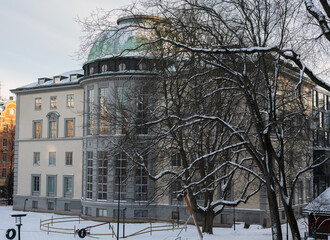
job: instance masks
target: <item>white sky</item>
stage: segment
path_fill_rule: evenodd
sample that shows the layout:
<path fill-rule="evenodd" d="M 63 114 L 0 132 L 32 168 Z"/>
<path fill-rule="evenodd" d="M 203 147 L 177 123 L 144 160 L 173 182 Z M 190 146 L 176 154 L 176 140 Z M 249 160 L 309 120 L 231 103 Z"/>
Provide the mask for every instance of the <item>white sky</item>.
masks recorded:
<path fill-rule="evenodd" d="M 83 61 L 76 60 L 74 55 L 79 48 L 80 41 L 79 39 L 82 35 L 81 26 L 73 19 L 87 17 L 92 11 L 98 8 L 109 10 L 121 7 L 129 4 L 134 0 L 58 0 L 54 1 L 42 0 L 11 0 L 9 1 L 1 1 L 0 6 L 0 68 L 1 96 L 7 98 L 13 95 L 9 90 L 34 82 L 40 77 L 51 77 L 72 70 L 80 69 L 82 65 Z"/>

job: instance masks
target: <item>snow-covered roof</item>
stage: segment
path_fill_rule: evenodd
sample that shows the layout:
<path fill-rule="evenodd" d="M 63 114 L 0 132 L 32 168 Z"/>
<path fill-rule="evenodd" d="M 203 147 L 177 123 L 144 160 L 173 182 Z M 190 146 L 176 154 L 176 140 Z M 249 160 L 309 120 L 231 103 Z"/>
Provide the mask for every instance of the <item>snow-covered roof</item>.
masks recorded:
<path fill-rule="evenodd" d="M 84 75 L 84 74 L 83 70 L 74 70 L 72 71 L 67 72 L 57 75 L 56 75 L 52 78 L 46 78 L 48 77 L 40 78 L 39 78 L 37 82 L 31 83 L 15 89 L 10 90 L 13 92 L 24 90 L 32 89 L 49 87 L 56 86 L 68 85 L 77 84 L 79 81 Z M 60 77 L 61 80 L 59 82 L 55 82 L 54 79 L 56 77 Z M 73 78 L 70 76 L 74 76 L 75 74 L 78 78 Z"/>
<path fill-rule="evenodd" d="M 330 187 L 327 189 L 321 194 L 311 202 L 304 208 L 304 212 L 309 213 L 326 213 L 330 214 Z"/>

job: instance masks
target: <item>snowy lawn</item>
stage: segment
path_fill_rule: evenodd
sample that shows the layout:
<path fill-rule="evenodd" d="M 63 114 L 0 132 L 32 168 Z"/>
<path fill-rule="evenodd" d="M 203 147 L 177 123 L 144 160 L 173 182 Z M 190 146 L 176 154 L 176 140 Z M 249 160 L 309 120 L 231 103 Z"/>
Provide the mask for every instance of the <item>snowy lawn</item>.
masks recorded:
<path fill-rule="evenodd" d="M 74 239 L 73 235 L 69 235 L 56 233 L 48 233 L 40 230 L 40 220 L 50 219 L 53 215 L 54 218 L 61 217 L 65 217 L 65 216 L 46 213 L 24 212 L 28 215 L 22 218 L 21 236 L 21 240 L 34 240 L 38 239 L 55 240 L 80 239 L 77 235 Z M 256 225 L 251 225 L 249 229 L 243 229 L 244 224 L 236 224 L 236 229 L 234 232 L 233 228 L 214 228 L 214 234 L 212 235 L 204 234 L 204 240 L 217 240 L 221 239 L 240 240 L 271 240 L 271 231 L 269 228 L 265 229 Z M 0 207 L 0 240 L 5 239 L 7 229 L 14 228 L 17 230 L 15 223 L 15 218 L 11 217 L 11 213 L 14 213 L 11 207 Z M 154 240 L 152 239 L 168 240 L 175 239 L 179 232 L 179 230 L 173 231 L 153 232 L 151 236 L 149 233 L 128 238 L 134 240 Z M 189 225 L 187 231 L 183 230 L 180 235 L 182 240 L 192 240 L 199 239 L 195 226 Z M 151 225 L 147 224 L 125 224 L 125 231 L 126 235 L 132 232 L 136 232 Z M 79 225 L 78 223 L 64 223 L 55 225 L 62 228 L 64 227 L 71 228 L 76 224 L 77 228 L 79 228 L 99 224 L 99 222 L 84 222 Z M 110 233 L 108 224 L 103 226 L 92 228 L 91 233 Z M 84 239 L 115 239 L 115 237 L 107 236 L 93 236 L 87 237 Z M 304 220 L 300 220 L 299 223 L 302 236 L 306 230 L 306 225 Z M 282 225 L 283 233 L 286 234 L 286 226 Z M 122 236 L 122 224 L 120 227 L 120 236 Z M 116 231 L 116 225 L 114 225 L 114 230 Z M 21 212 L 15 212 L 16 213 L 23 213 Z"/>

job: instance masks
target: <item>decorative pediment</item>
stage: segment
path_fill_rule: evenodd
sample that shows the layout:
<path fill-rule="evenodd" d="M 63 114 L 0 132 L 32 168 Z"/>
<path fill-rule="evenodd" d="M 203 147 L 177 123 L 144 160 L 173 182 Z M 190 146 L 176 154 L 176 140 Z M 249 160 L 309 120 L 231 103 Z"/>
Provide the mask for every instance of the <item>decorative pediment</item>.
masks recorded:
<path fill-rule="evenodd" d="M 56 121 L 60 116 L 60 114 L 56 111 L 51 111 L 53 112 L 49 112 L 46 116 L 50 121 Z"/>

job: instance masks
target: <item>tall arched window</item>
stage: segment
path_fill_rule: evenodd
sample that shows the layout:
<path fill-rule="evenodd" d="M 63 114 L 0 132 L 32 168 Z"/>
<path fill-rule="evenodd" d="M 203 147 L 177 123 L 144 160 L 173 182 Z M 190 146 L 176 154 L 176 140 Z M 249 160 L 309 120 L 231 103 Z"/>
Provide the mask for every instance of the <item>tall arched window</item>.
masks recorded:
<path fill-rule="evenodd" d="M 58 112 L 53 111 L 51 112 L 50 112 L 46 115 L 48 119 L 48 137 L 51 138 L 57 138 L 58 136 L 58 119 L 60 115 Z"/>

